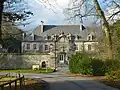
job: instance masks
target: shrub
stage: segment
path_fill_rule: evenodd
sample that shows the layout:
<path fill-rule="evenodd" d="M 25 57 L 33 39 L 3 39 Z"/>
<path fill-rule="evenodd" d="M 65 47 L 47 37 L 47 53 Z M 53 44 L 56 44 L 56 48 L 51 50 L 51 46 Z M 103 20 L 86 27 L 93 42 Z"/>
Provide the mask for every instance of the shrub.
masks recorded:
<path fill-rule="evenodd" d="M 108 72 L 105 74 L 107 78 L 114 79 L 120 79 L 120 70 L 115 70 L 117 71 L 112 71 Z"/>
<path fill-rule="evenodd" d="M 72 73 L 77 73 L 86 74 L 84 75 L 89 74 L 91 75 L 92 73 L 92 68 L 90 62 L 91 64 L 91 62 L 88 57 L 88 56 L 84 54 L 77 52 L 79 53 L 77 53 L 71 57 L 69 64 L 69 68 Z"/>
<path fill-rule="evenodd" d="M 118 60 L 105 60 L 105 66 L 106 72 L 114 71 L 115 70 L 119 70 L 120 68 L 120 61 Z"/>
<path fill-rule="evenodd" d="M 99 76 L 101 75 L 105 75 L 109 77 L 109 76 L 115 78 L 119 78 L 120 68 L 120 61 L 118 60 L 105 60 L 105 61 L 98 59 L 94 58 L 90 58 L 85 54 L 79 53 L 77 53 L 71 57 L 69 64 L 69 68 L 70 72 L 75 73 L 86 74 L 84 75 L 88 74 L 91 75 L 95 75 Z"/>
<path fill-rule="evenodd" d="M 104 61 L 100 60 L 101 59 L 91 58 L 91 63 L 93 71 L 93 73 L 92 71 L 93 75 L 102 76 L 100 75 L 105 75 L 105 72 Z"/>
<path fill-rule="evenodd" d="M 106 72 L 105 74 L 107 78 L 118 79 L 120 79 L 120 61 L 118 60 L 106 60 L 105 62 L 105 66 L 106 70 L 105 68 Z"/>

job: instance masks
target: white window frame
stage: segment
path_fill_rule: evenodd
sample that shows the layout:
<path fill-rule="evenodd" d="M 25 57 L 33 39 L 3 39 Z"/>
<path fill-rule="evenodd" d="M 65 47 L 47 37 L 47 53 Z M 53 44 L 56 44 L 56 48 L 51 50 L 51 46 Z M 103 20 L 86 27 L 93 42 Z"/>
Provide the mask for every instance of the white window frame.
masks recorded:
<path fill-rule="evenodd" d="M 36 50 L 37 49 L 37 45 L 38 44 L 33 44 L 33 49 Z M 35 45 L 36 48 L 34 48 L 34 45 Z"/>
<path fill-rule="evenodd" d="M 49 46 L 50 45 L 45 45 L 45 51 L 48 51 L 49 50 Z M 47 50 L 46 47 L 46 46 L 47 46 Z"/>
<path fill-rule="evenodd" d="M 88 51 L 91 51 L 92 49 L 92 45 L 90 44 L 88 44 Z"/>
<path fill-rule="evenodd" d="M 77 43 L 76 45 L 76 49 L 78 52 L 79 48 L 79 45 Z"/>
<path fill-rule="evenodd" d="M 60 54 L 60 63 L 64 63 L 64 61 L 65 57 L 64 54 Z"/>
<path fill-rule="evenodd" d="M 30 44 L 28 44 L 26 44 L 26 49 L 29 50 L 31 49 Z M 29 49 L 28 46 L 28 45 L 29 45 Z"/>

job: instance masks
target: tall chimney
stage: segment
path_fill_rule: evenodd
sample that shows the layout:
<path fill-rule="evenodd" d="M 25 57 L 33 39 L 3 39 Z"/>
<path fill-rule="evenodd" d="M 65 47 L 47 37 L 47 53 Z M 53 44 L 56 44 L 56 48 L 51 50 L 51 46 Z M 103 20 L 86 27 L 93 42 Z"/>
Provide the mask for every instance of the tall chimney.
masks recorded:
<path fill-rule="evenodd" d="M 82 29 L 82 23 L 80 23 L 80 31 L 84 31 Z"/>
<path fill-rule="evenodd" d="M 43 26 L 44 22 L 42 20 L 41 22 L 41 33 L 43 33 Z"/>
<path fill-rule="evenodd" d="M 23 41 L 25 38 L 25 33 L 23 31 L 22 36 Z"/>

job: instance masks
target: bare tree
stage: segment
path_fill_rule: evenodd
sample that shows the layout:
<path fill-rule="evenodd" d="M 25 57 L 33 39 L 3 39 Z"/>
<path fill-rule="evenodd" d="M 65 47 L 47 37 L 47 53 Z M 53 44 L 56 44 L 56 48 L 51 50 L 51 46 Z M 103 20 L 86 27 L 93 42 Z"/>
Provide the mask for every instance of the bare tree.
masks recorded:
<path fill-rule="evenodd" d="M 2 15 L 4 3 L 4 0 L 0 0 L 0 44 L 2 41 L 2 32 L 1 28 L 2 20 Z"/>
<path fill-rule="evenodd" d="M 72 0 L 72 2 L 70 3 L 72 6 L 73 7 L 68 7 L 66 10 L 69 12 L 73 11 L 72 14 L 73 12 L 72 16 L 71 16 L 68 18 L 66 19 L 72 19 L 79 16 L 80 20 L 82 21 L 83 18 L 86 17 L 84 18 L 89 17 L 93 17 L 93 16 L 97 18 L 97 21 L 102 21 L 102 26 L 105 33 L 106 39 L 105 38 L 106 42 L 106 45 L 108 49 L 107 51 L 108 53 L 108 59 L 112 59 L 112 44 L 111 33 L 109 23 L 108 19 L 109 21 L 112 17 L 113 20 L 114 16 L 115 16 L 119 14 L 120 12 L 120 1 L 118 0 L 103 0 L 103 2 L 101 3 L 97 1 L 99 0 Z M 113 14 L 108 17 L 106 16 L 108 11 L 112 8 L 111 7 L 115 10 L 117 7 L 119 10 L 114 12 Z"/>

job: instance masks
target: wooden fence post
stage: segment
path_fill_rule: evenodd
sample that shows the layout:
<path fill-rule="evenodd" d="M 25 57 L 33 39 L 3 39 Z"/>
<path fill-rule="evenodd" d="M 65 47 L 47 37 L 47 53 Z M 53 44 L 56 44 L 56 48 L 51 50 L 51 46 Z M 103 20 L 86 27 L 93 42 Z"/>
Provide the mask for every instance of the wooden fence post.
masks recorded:
<path fill-rule="evenodd" d="M 9 83 L 9 90 L 11 90 L 11 83 Z"/>
<path fill-rule="evenodd" d="M 22 89 L 22 77 L 20 80 L 20 90 Z"/>
<path fill-rule="evenodd" d="M 15 81 L 15 90 L 17 90 L 17 81 Z"/>
<path fill-rule="evenodd" d="M 4 90 L 4 85 L 0 88 L 3 90 Z"/>
<path fill-rule="evenodd" d="M 25 83 L 24 82 L 24 74 L 21 78 L 19 73 L 19 78 L 18 78 L 14 80 L 12 80 L 8 82 L 4 83 L 0 85 L 0 90 L 4 90 L 4 88 L 6 85 L 10 85 L 8 87 L 9 89 L 7 90 L 12 90 L 12 86 L 11 88 L 13 82 L 15 85 L 15 89 L 13 90 L 17 90 L 17 80 L 19 82 L 19 86 L 20 90 L 25 89 L 23 87 Z"/>

